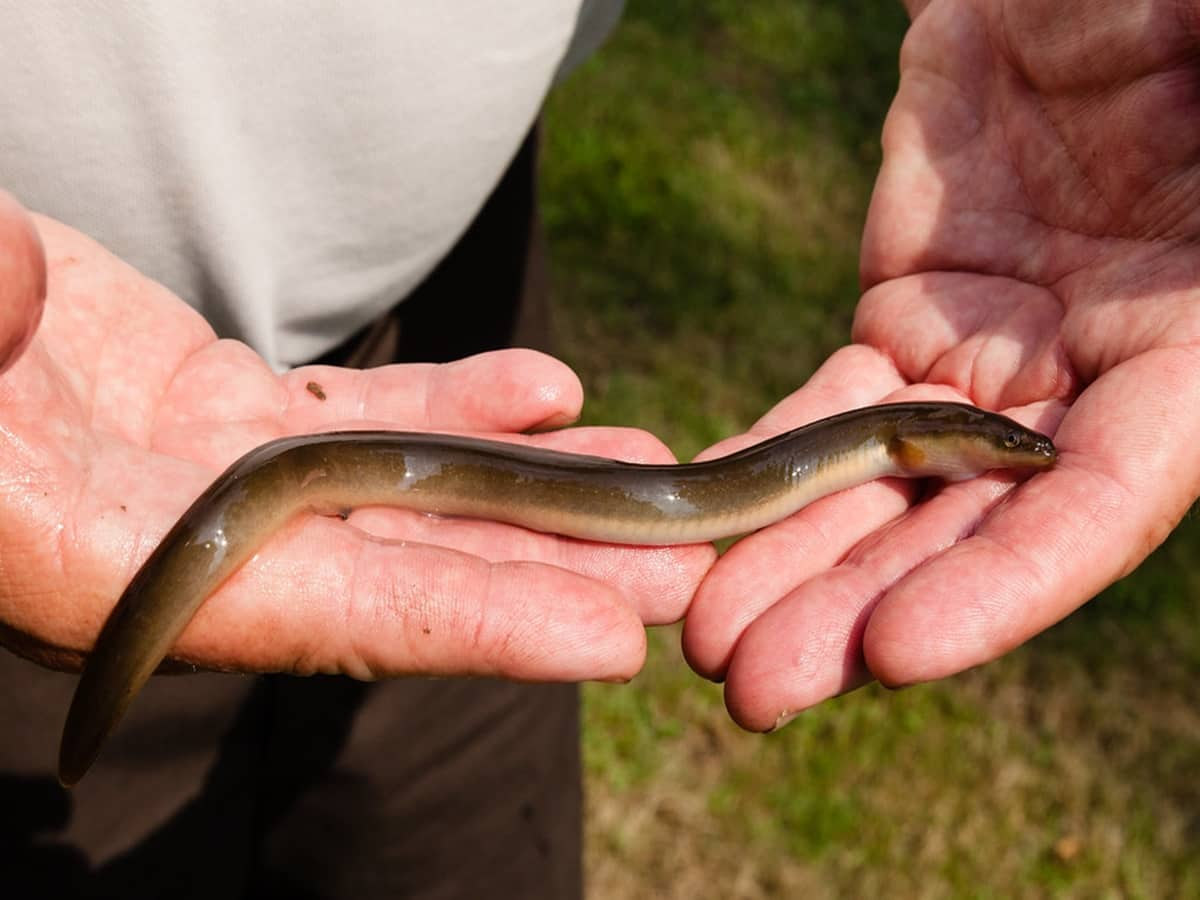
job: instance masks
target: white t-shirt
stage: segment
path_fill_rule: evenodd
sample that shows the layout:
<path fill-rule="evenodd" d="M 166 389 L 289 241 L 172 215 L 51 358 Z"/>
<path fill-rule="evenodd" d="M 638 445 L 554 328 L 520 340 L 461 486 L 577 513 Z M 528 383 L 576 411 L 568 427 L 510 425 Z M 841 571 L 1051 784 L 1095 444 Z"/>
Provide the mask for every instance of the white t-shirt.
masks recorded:
<path fill-rule="evenodd" d="M 519 146 L 557 73 L 599 43 L 620 14 L 621 0 L 521 0 L 443 0 L 433 4 L 367 0 L 356 3 L 103 0 L 86 4 L 55 2 L 0 5 L 0 184 L 25 204 L 85 232 L 199 309 L 221 334 L 246 340 L 278 368 L 296 364 L 327 350 L 405 296 L 450 248 L 472 219 Z"/>

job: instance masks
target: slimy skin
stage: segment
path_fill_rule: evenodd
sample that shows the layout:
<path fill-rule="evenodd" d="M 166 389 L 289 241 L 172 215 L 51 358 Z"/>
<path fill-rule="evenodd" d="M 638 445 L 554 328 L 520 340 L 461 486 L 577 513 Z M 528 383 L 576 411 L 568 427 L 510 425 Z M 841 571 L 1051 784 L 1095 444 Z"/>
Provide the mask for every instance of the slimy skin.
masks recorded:
<path fill-rule="evenodd" d="M 287 521 L 306 511 L 333 515 L 360 506 L 397 506 L 434 514 L 488 519 L 581 539 L 639 545 L 666 545 L 702 542 L 751 532 L 787 517 L 821 497 L 882 477 L 937 477 L 957 481 L 996 468 L 1042 469 L 1053 465 L 1057 454 L 1050 439 L 1000 415 L 956 403 L 901 403 L 866 407 L 809 424 L 722 458 L 687 464 L 645 465 L 464 437 L 404 432 L 343 432 L 283 438 L 254 449 L 232 465 L 188 509 L 138 571 L 111 613 L 85 666 L 66 720 L 60 751 L 59 779 L 67 787 L 77 782 L 92 764 L 103 742 L 204 601 Z"/>

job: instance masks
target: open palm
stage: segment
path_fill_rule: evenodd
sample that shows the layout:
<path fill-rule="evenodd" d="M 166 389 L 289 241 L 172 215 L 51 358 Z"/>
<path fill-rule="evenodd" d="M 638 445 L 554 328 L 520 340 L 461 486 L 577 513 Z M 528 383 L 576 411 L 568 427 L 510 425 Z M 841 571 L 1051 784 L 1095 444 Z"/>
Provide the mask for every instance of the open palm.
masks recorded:
<path fill-rule="evenodd" d="M 766 416 L 741 443 L 838 409 L 898 396 L 961 397 L 1056 432 L 1059 466 L 1019 486 L 1000 476 L 949 486 L 918 505 L 909 486 L 879 483 L 825 501 L 735 546 L 706 578 L 687 620 L 684 649 L 698 672 L 727 679 L 726 700 L 733 717 L 748 728 L 769 729 L 803 709 L 873 678 L 895 685 L 941 677 L 997 657 L 1053 623 L 1136 566 L 1170 531 L 1200 492 L 1200 117 L 1200 3 L 1090 0 L 912 0 L 914 23 L 903 49 L 901 86 L 884 130 L 885 155 L 861 251 L 865 291 L 855 320 L 855 345 L 835 354 L 809 383 Z"/>
<path fill-rule="evenodd" d="M 277 376 L 242 343 L 217 340 L 208 325 L 182 302 L 78 233 L 49 219 L 35 221 L 45 258 L 26 216 L 10 199 L 0 198 L 0 350 L 9 366 L 0 380 L 0 640 L 11 649 L 50 666 L 76 667 L 135 569 L 177 517 L 219 471 L 247 449 L 283 434 L 344 428 L 380 427 L 509 433 L 571 421 L 582 399 L 577 381 L 564 366 L 540 354 L 520 350 L 489 354 L 444 366 L 392 366 L 366 372 L 312 367 Z M 677 620 L 712 557 L 708 548 L 632 549 L 567 540 L 501 525 L 378 509 L 356 511 L 347 522 L 312 515 L 299 518 L 219 591 L 182 636 L 174 655 L 201 666 L 248 671 L 340 672 L 362 677 L 408 674 L 485 674 L 532 680 L 624 679 L 637 672 L 644 649 L 643 623 Z M 538 443 L 609 455 L 662 460 L 666 450 L 642 432 L 582 428 L 540 437 Z M 40 325 L 29 342 L 41 303 L 43 264 L 48 286 Z"/>

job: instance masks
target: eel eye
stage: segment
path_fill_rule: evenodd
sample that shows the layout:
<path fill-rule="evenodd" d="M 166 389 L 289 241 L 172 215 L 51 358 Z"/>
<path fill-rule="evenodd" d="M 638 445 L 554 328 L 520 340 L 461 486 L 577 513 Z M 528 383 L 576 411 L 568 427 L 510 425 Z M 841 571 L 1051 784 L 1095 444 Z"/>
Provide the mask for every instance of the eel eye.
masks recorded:
<path fill-rule="evenodd" d="M 1006 448 L 1013 449 L 1019 446 L 1020 442 L 1020 435 L 1014 430 L 1009 430 L 1004 434 L 1003 443 Z"/>

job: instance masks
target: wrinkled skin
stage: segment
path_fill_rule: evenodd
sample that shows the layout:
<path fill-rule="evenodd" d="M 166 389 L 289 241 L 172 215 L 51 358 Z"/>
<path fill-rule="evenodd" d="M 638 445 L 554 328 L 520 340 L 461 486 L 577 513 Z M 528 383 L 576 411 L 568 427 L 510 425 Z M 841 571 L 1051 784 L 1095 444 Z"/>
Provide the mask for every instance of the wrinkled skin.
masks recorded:
<path fill-rule="evenodd" d="M 723 452 L 828 412 L 881 400 L 915 396 L 966 399 L 1054 432 L 1061 455 L 1058 467 L 1014 488 L 1011 480 L 995 476 L 949 486 L 918 506 L 908 486 L 878 483 L 829 499 L 736 545 L 707 576 L 688 615 L 684 651 L 698 673 L 725 680 L 728 711 L 744 727 L 765 731 L 821 701 L 876 678 L 889 686 L 940 678 L 996 658 L 1057 621 L 1135 567 L 1161 542 L 1200 493 L 1200 98 L 1200 3 L 1174 0 L 934 0 L 907 4 L 914 21 L 902 51 L 900 88 L 885 125 L 884 154 L 861 250 L 862 296 L 850 345 L 746 433 L 708 452 Z"/>
<path fill-rule="evenodd" d="M 0 194 L 0 488 L 0 642 L 47 666 L 75 668 L 137 565 L 208 482 L 245 450 L 283 434 L 357 426 L 477 432 L 573 450 L 658 461 L 671 459 L 661 444 L 644 433 L 619 429 L 571 429 L 531 440 L 516 432 L 572 421 L 582 400 L 578 380 L 564 365 L 532 351 L 498 351 L 444 366 L 399 365 L 364 372 L 313 366 L 279 376 L 243 344 L 217 340 L 208 325 L 181 301 L 60 222 L 30 218 L 12 199 Z M 345 520 L 308 515 L 279 535 L 207 603 L 176 646 L 176 655 L 199 666 L 248 671 L 339 672 L 365 678 L 407 674 L 494 675 L 523 680 L 629 679 L 643 664 L 645 624 L 679 619 L 714 553 L 707 547 L 644 549 L 587 544 L 486 522 L 439 519 L 391 510 L 362 510 Z M 318 381 L 324 402 L 305 387 Z"/>
<path fill-rule="evenodd" d="M 1019 486 L 1002 474 L 950 486 L 916 506 L 913 485 L 883 481 L 835 496 L 736 545 L 700 583 L 684 629 L 684 651 L 698 673 L 725 680 L 728 710 L 743 727 L 763 730 L 874 677 L 893 686 L 941 677 L 995 658 L 1055 622 L 1135 566 L 1165 537 L 1200 491 L 1200 213 L 1200 52 L 1200 2 L 1157 0 L 911 0 L 914 24 L 902 54 L 902 83 L 884 133 L 885 156 L 864 238 L 856 340 L 746 433 L 708 451 L 711 456 L 838 410 L 905 396 L 967 399 L 1055 433 L 1062 459 L 1056 469 Z M 446 366 L 396 366 L 364 373 L 322 368 L 275 376 L 246 346 L 221 340 L 180 301 L 62 224 L 28 217 L 8 199 L 0 200 L 0 491 L 0 641 L 43 664 L 75 667 L 138 562 L 215 474 L 249 447 L 282 434 L 341 427 L 396 427 L 508 434 L 572 420 L 581 402 L 578 382 L 560 363 L 525 351 L 490 354 Z M 198 665 L 251 671 L 342 672 L 362 677 L 408 674 L 492 674 L 523 679 L 626 679 L 639 668 L 645 647 L 641 625 L 678 619 L 713 557 L 706 548 L 632 549 L 579 543 L 496 525 L 367 509 L 345 521 L 309 516 L 285 531 L 204 607 L 175 650 Z M 663 460 L 664 448 L 640 432 L 587 429 L 541 437 L 538 443 L 633 459 Z M 323 385 L 323 404 L 304 388 L 310 380 Z"/>

